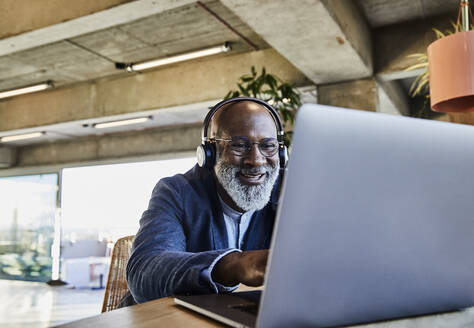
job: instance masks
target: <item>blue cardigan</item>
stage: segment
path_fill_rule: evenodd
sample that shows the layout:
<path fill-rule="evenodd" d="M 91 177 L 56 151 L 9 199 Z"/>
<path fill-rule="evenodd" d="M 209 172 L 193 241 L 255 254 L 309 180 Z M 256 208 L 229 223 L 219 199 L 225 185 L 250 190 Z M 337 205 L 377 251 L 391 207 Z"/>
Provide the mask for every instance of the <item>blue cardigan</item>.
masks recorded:
<path fill-rule="evenodd" d="M 140 221 L 140 227 L 133 243 L 132 253 L 127 266 L 127 280 L 130 291 L 137 303 L 177 294 L 199 294 L 216 292 L 209 281 L 204 281 L 201 272 L 210 266 L 218 256 L 231 249 L 228 244 L 227 235 L 222 209 L 218 198 L 214 173 L 197 165 L 188 172 L 159 180 L 153 191 L 148 209 L 144 212 Z M 268 249 L 270 245 L 278 194 L 276 182 L 269 204 L 261 210 L 255 212 L 243 241 L 242 250 Z"/>

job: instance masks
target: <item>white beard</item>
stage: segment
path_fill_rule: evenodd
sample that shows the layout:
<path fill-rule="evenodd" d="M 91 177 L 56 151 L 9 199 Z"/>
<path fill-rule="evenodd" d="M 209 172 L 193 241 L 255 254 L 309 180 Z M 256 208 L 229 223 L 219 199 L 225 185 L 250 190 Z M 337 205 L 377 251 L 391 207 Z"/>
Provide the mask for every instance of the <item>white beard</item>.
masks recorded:
<path fill-rule="evenodd" d="M 238 207 L 245 211 L 256 210 L 260 210 L 266 206 L 270 199 L 272 190 L 279 173 L 278 165 L 272 166 L 268 164 L 258 167 L 241 168 L 241 167 L 226 163 L 218 156 L 215 167 L 215 172 L 219 182 Z M 266 174 L 264 183 L 258 185 L 250 185 L 242 184 L 238 177 L 239 172 L 246 174 Z"/>

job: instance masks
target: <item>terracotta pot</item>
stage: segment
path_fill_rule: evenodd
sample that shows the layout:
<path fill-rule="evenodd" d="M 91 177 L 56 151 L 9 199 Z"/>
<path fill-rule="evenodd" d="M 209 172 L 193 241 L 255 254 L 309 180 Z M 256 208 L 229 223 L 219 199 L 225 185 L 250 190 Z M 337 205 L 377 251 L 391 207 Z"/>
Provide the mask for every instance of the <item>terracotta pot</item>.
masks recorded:
<path fill-rule="evenodd" d="M 461 112 L 474 111 L 474 30 L 461 32 L 442 38 L 429 45 L 428 49 L 429 77 L 431 105 L 432 109 L 439 112 Z"/>

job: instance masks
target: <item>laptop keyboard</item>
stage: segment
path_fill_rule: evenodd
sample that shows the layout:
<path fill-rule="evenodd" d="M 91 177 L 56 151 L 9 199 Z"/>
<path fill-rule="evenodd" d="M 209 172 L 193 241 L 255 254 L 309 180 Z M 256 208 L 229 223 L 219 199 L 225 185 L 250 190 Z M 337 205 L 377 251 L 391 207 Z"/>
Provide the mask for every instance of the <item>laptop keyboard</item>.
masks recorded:
<path fill-rule="evenodd" d="M 230 308 L 239 310 L 253 315 L 257 315 L 258 314 L 261 292 L 262 291 L 249 291 L 247 292 L 241 292 L 237 293 L 239 297 L 244 299 L 251 303 L 233 305 L 229 306 Z"/>
<path fill-rule="evenodd" d="M 257 315 L 258 313 L 258 308 L 259 308 L 257 304 L 246 304 L 244 305 L 236 305 L 230 306 L 230 308 L 240 310 L 240 311 L 249 313 L 253 315 Z"/>

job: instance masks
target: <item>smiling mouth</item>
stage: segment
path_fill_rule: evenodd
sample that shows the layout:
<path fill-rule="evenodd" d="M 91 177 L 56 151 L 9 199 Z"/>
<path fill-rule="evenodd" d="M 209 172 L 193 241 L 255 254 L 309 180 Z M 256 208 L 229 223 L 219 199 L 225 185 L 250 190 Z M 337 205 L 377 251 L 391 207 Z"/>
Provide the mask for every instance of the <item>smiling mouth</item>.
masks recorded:
<path fill-rule="evenodd" d="M 242 181 L 243 182 L 247 184 L 259 184 L 263 183 L 266 175 L 266 173 L 252 174 L 247 174 L 240 172 L 239 171 L 239 176 Z"/>

